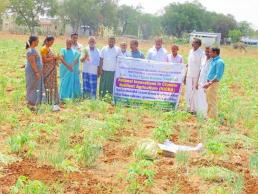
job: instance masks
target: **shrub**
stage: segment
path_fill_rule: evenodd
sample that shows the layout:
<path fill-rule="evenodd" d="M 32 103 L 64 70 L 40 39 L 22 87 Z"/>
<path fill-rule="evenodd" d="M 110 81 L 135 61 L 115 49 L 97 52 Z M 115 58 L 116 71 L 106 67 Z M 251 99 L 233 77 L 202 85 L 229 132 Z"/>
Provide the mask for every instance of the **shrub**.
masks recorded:
<path fill-rule="evenodd" d="M 94 139 L 88 136 L 87 135 L 84 139 L 83 144 L 81 145 L 77 144 L 74 149 L 76 154 L 77 161 L 81 163 L 85 166 L 93 166 L 96 161 L 98 157 L 102 151 L 102 145 L 98 143 L 95 142 Z"/>
<path fill-rule="evenodd" d="M 129 184 L 127 187 L 127 191 L 130 193 L 141 193 L 144 189 L 145 187 L 153 185 L 154 181 L 155 171 L 151 169 L 153 162 L 145 160 L 140 160 L 131 164 L 128 172 L 127 181 Z"/>
<path fill-rule="evenodd" d="M 46 194 L 48 191 L 48 189 L 46 185 L 40 181 L 36 180 L 30 180 L 25 176 L 20 176 L 17 181 L 15 185 L 15 186 L 12 187 L 11 192 L 13 194 L 23 193 L 28 194 Z"/>
<path fill-rule="evenodd" d="M 209 152 L 213 154 L 220 155 L 224 153 L 225 152 L 225 148 L 224 144 L 223 144 L 219 142 L 214 140 L 210 140 L 205 146 L 208 151 Z"/>
<path fill-rule="evenodd" d="M 29 131 L 25 131 L 20 134 L 16 135 L 15 135 L 11 137 L 10 138 L 8 142 L 10 147 L 11 151 L 15 153 L 21 153 L 25 151 L 26 151 L 28 156 L 32 156 L 32 154 L 35 148 L 36 142 L 35 142 L 33 137 L 34 135 L 33 133 L 29 133 Z"/>
<path fill-rule="evenodd" d="M 167 139 L 169 139 L 173 132 L 174 131 L 170 124 L 171 123 L 164 122 L 160 122 L 162 123 L 158 126 L 160 127 L 155 128 L 153 132 L 153 136 L 155 140 L 162 143 Z"/>

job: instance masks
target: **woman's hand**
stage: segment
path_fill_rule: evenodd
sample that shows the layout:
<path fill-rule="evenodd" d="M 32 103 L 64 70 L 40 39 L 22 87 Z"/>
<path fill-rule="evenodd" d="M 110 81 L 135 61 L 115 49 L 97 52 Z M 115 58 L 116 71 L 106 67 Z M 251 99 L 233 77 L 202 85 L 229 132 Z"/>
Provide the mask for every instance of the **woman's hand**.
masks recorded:
<path fill-rule="evenodd" d="M 61 60 L 63 58 L 58 54 L 56 55 L 55 56 L 55 60 Z"/>
<path fill-rule="evenodd" d="M 80 61 L 82 62 L 89 61 L 89 58 L 86 54 L 83 58 L 82 57 Z"/>
<path fill-rule="evenodd" d="M 210 87 L 211 83 L 207 82 L 203 87 L 204 89 L 208 89 Z"/>
<path fill-rule="evenodd" d="M 72 65 L 68 65 L 67 68 L 70 72 L 73 72 L 73 66 Z"/>

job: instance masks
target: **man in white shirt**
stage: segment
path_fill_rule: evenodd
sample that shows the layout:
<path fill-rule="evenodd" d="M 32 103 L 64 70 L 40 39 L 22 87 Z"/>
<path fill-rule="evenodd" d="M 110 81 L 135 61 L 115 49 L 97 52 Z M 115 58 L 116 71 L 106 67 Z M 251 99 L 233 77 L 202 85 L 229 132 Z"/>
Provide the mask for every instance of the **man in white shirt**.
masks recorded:
<path fill-rule="evenodd" d="M 167 53 L 166 49 L 162 47 L 163 43 L 163 42 L 162 38 L 156 38 L 155 41 L 155 46 L 153 48 L 149 49 L 147 56 L 147 60 L 151 60 L 155 61 L 166 62 L 167 60 Z"/>
<path fill-rule="evenodd" d="M 97 76 L 98 68 L 100 60 L 100 53 L 98 49 L 96 47 L 96 41 L 95 37 L 91 36 L 93 37 L 89 37 L 88 44 L 89 46 L 83 49 L 82 48 L 81 61 L 83 64 L 83 76 L 82 74 L 83 82 L 83 93 L 84 97 L 94 99 L 96 99 L 97 83 Z"/>
<path fill-rule="evenodd" d="M 172 45 L 171 50 L 172 54 L 168 54 L 167 57 L 167 62 L 172 63 L 178 63 L 182 64 L 183 62 L 183 58 L 182 56 L 178 54 L 179 48 L 179 46 L 177 45 Z"/>
<path fill-rule="evenodd" d="M 78 33 L 74 32 L 76 33 L 72 33 L 71 35 L 72 43 L 72 49 L 73 49 L 79 52 L 80 53 L 81 53 L 83 46 L 79 43 L 78 42 Z"/>
<path fill-rule="evenodd" d="M 130 54 L 129 53 L 127 50 L 127 43 L 126 42 L 122 42 L 120 45 L 121 53 L 122 51 L 122 56 L 127 57 L 129 57 Z"/>
<path fill-rule="evenodd" d="M 200 39 L 194 39 L 192 43 L 192 48 L 194 48 L 190 51 L 188 59 L 188 64 L 186 70 L 186 74 L 184 82 L 185 82 L 186 86 L 186 99 L 187 111 L 193 114 L 196 114 L 197 108 L 198 93 L 196 87 L 196 86 L 198 82 L 198 77 L 202 62 L 203 56 L 204 58 L 204 53 L 201 49 L 201 44 L 202 44 Z"/>
<path fill-rule="evenodd" d="M 205 56 L 202 61 L 202 64 L 200 69 L 198 78 L 198 82 L 196 86 L 196 89 L 198 89 L 197 114 L 205 118 L 207 117 L 208 106 L 207 99 L 205 91 L 206 90 L 202 87 L 207 83 L 207 77 L 210 64 L 210 63 L 212 59 L 210 56 L 210 47 L 206 47 L 205 50 Z"/>
<path fill-rule="evenodd" d="M 120 48 L 115 46 L 116 41 L 115 38 L 116 37 L 110 37 L 108 40 L 108 45 L 102 48 L 101 52 L 100 53 L 100 63 L 98 73 L 99 76 L 101 76 L 100 82 L 100 86 L 99 90 L 100 98 L 102 98 L 106 96 L 106 94 L 112 95 L 113 93 L 113 88 L 114 78 L 116 67 L 117 60 L 118 56 L 122 56 L 121 50 Z"/>

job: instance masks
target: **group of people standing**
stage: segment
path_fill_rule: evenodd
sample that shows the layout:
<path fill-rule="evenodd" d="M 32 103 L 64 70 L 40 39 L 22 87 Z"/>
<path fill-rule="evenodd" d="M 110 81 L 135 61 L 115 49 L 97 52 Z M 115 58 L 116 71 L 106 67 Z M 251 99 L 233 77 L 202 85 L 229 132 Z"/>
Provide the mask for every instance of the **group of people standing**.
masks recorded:
<path fill-rule="evenodd" d="M 200 39 L 194 39 L 192 43 L 192 49 L 189 54 L 185 77 L 184 82 L 186 86 L 186 99 L 187 109 L 189 113 L 201 115 L 206 118 L 212 118 L 214 119 L 218 117 L 218 93 L 219 83 L 224 73 L 224 62 L 220 56 L 220 49 L 216 47 L 205 47 L 204 53 L 201 47 L 202 43 Z"/>
<path fill-rule="evenodd" d="M 80 55 L 77 50 L 72 48 L 73 43 L 70 39 L 66 41 L 66 48 L 61 49 L 60 54 L 55 54 L 52 49 L 52 44 L 53 46 L 55 40 L 53 36 L 47 36 L 44 41 L 42 48 L 40 50 L 40 54 L 36 49 L 40 39 L 36 36 L 31 36 L 26 44 L 27 54 L 27 63 L 25 68 L 26 76 L 26 83 L 27 97 L 28 107 L 33 110 L 36 109 L 36 105 L 40 104 L 43 101 L 53 105 L 53 111 L 59 111 L 60 109 L 59 105 L 60 99 L 63 100 L 67 98 L 72 98 L 79 97 L 81 93 L 80 85 L 79 72 L 79 61 Z M 57 70 L 59 63 L 63 63 L 60 66 L 60 89 L 58 89 Z"/>
<path fill-rule="evenodd" d="M 145 59 L 144 52 L 139 50 L 139 44 L 138 40 L 130 40 L 130 51 L 127 50 L 127 42 L 122 42 L 117 48 L 115 37 L 109 37 L 107 45 L 100 50 L 96 47 L 96 41 L 95 37 L 89 37 L 87 46 L 83 47 L 78 41 L 78 33 L 73 33 L 70 39 L 66 39 L 66 48 L 62 48 L 59 54 L 55 54 L 51 48 L 55 40 L 53 36 L 47 36 L 39 53 L 37 52 L 36 47 L 38 46 L 39 40 L 37 36 L 31 36 L 26 44 L 27 53 L 26 76 L 27 99 L 28 105 L 33 110 L 36 105 L 44 101 L 52 104 L 54 112 L 60 110 L 59 104 L 61 100 L 78 98 L 83 96 L 87 98 L 96 99 L 97 93 L 98 77 L 100 77 L 99 90 L 99 97 L 102 98 L 108 94 L 112 96 L 113 92 L 113 86 L 117 60 L 118 56 L 130 57 L 141 59 Z M 193 49 L 190 51 L 186 68 L 185 78 L 186 90 L 186 99 L 187 109 L 191 114 L 201 113 L 204 117 L 217 118 L 217 97 L 219 82 L 222 77 L 224 70 L 224 61 L 219 57 L 220 53 L 220 48 L 215 48 L 205 47 L 205 54 L 201 48 L 201 40 L 195 38 L 192 44 Z M 169 54 L 163 46 L 163 42 L 162 38 L 156 38 L 154 47 L 148 50 L 146 58 L 148 60 L 173 63 L 174 64 L 184 64 L 182 56 L 178 54 L 179 48 L 176 44 L 171 46 L 171 54 Z M 58 88 L 57 73 L 57 68 L 60 64 L 60 84 Z M 82 65 L 82 75 L 83 85 L 81 91 L 80 78 L 80 62 Z"/>

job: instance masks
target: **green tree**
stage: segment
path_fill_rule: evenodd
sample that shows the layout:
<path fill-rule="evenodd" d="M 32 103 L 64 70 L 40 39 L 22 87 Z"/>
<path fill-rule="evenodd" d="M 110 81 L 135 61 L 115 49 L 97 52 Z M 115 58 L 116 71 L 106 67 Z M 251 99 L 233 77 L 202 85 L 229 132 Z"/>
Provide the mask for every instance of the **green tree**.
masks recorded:
<path fill-rule="evenodd" d="M 3 19 L 2 21 L 2 17 L 1 17 L 4 12 L 7 8 L 9 4 L 9 0 L 2 0 L 0 4 L 0 28 L 1 30 Z"/>
<path fill-rule="evenodd" d="M 121 29 L 120 30 L 121 35 L 128 34 L 137 36 L 138 35 L 139 19 L 139 18 L 141 14 L 139 10 L 131 6 L 123 5 L 119 7 L 118 11 L 118 15 L 119 25 Z"/>
<path fill-rule="evenodd" d="M 96 30 L 101 23 L 105 26 L 112 27 L 116 28 L 117 26 L 118 21 L 117 16 L 117 9 L 118 7 L 116 2 L 112 0 L 64 0 L 60 5 L 58 14 L 62 19 L 65 23 L 69 23 L 72 27 L 74 31 L 78 31 L 81 25 L 89 26 L 93 29 Z"/>
<path fill-rule="evenodd" d="M 194 30 L 200 31 L 205 30 L 206 24 L 205 14 L 206 12 L 205 8 L 199 3 L 197 2 L 190 2 L 192 3 L 186 2 L 188 3 L 173 3 L 169 5 L 165 8 L 165 12 L 163 16 L 162 17 L 162 24 L 165 29 L 166 33 L 169 35 L 173 35 L 179 37 L 180 37 L 186 32 L 190 32 Z"/>
<path fill-rule="evenodd" d="M 246 21 L 242 21 L 238 23 L 238 29 L 241 31 L 242 35 L 246 36 L 250 36 L 254 31 L 251 26 L 251 24 Z"/>
<path fill-rule="evenodd" d="M 135 8 L 131 6 L 123 5 L 119 7 L 118 11 L 118 15 L 120 31 L 121 35 L 127 34 L 128 35 L 132 35 L 136 36 L 140 38 L 147 39 L 151 37 L 156 35 L 160 35 L 161 29 L 162 29 L 160 21 L 160 17 L 149 14 L 143 13 L 142 14 L 140 6 Z"/>
<path fill-rule="evenodd" d="M 207 14 L 208 19 L 209 17 L 209 22 L 208 26 L 215 32 L 221 33 L 222 39 L 226 37 L 228 37 L 229 31 L 237 28 L 237 22 L 234 17 L 235 16 L 230 15 L 218 14 L 214 12 L 211 12 Z"/>
<path fill-rule="evenodd" d="M 161 21 L 159 16 L 157 16 L 150 14 L 142 14 L 139 20 L 140 20 L 141 25 L 142 37 L 144 39 L 148 39 L 155 36 L 160 36 L 164 33 L 161 25 Z"/>
<path fill-rule="evenodd" d="M 228 35 L 231 39 L 233 43 L 239 42 L 242 35 L 242 32 L 238 29 L 232 29 L 234 30 L 230 30 Z"/>
<path fill-rule="evenodd" d="M 82 20 L 82 24 L 85 26 L 90 26 L 91 29 L 96 30 L 98 30 L 97 29 L 99 25 L 99 19 L 98 19 L 101 12 L 99 5 L 95 4 L 98 2 L 95 0 L 85 0 L 85 4 L 86 10 L 83 15 Z"/>
<path fill-rule="evenodd" d="M 16 23 L 19 25 L 26 25 L 31 33 L 35 33 L 35 27 L 39 25 L 39 16 L 42 15 L 48 14 L 53 16 L 54 14 L 55 16 L 56 5 L 57 5 L 55 0 L 9 0 L 10 2 L 10 9 L 14 12 L 15 12 L 17 16 L 16 19 Z"/>
<path fill-rule="evenodd" d="M 188 33 L 194 30 L 199 31 L 217 32 L 222 34 L 222 38 L 227 37 L 230 30 L 237 28 L 237 23 L 235 19 L 232 15 L 225 15 L 207 11 L 198 1 L 183 3 L 173 3 L 169 5 L 165 8 L 165 12 L 162 18 L 162 24 L 165 30 L 168 35 L 173 35 L 179 37 L 181 37 L 184 33 Z"/>
<path fill-rule="evenodd" d="M 59 14 L 63 21 L 70 24 L 72 27 L 74 31 L 78 31 L 81 25 L 87 25 L 92 27 L 96 27 L 98 24 L 98 15 L 100 11 L 97 0 L 64 0 L 59 7 L 60 7 Z"/>
<path fill-rule="evenodd" d="M 9 4 L 9 0 L 1 0 L 0 7 L 0 14 L 4 12 L 5 11 Z"/>
<path fill-rule="evenodd" d="M 100 8 L 99 22 L 105 26 L 112 27 L 115 29 L 113 30 L 117 30 L 118 24 L 118 17 L 117 19 L 118 13 L 118 1 L 116 0 L 98 0 L 98 5 Z"/>

